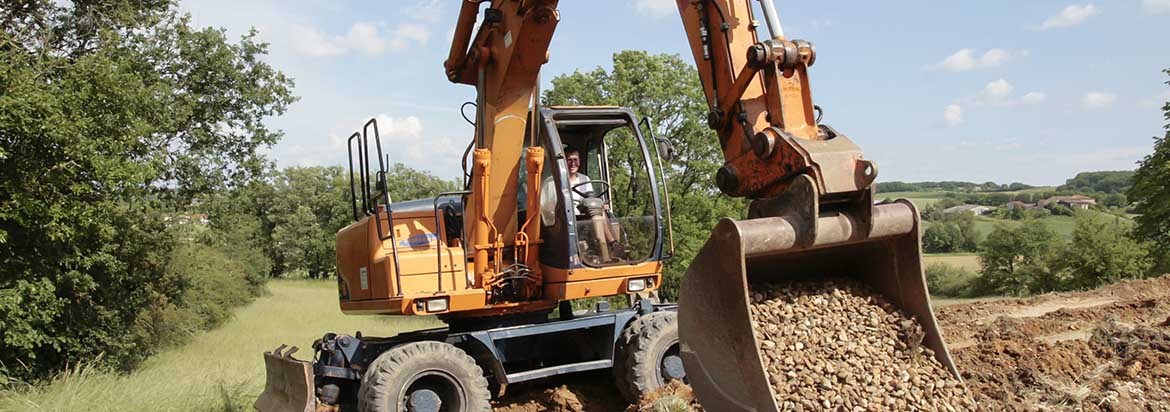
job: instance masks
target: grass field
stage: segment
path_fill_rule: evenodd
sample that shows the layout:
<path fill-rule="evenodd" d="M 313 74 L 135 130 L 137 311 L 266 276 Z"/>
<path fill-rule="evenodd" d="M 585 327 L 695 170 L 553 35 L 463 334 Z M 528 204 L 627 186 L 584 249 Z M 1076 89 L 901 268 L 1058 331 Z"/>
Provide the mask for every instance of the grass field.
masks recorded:
<path fill-rule="evenodd" d="M 342 315 L 337 307 L 336 283 L 329 281 L 274 281 L 269 283 L 270 295 L 236 311 L 236 317 L 223 327 L 194 337 L 188 345 L 166 351 L 150 359 L 142 368 L 128 375 L 118 375 L 81 367 L 42 388 L 0 393 L 0 411 L 252 411 L 251 403 L 262 390 L 265 380 L 262 353 L 284 343 L 301 347 L 299 357 L 304 360 L 312 355 L 311 342 L 329 331 L 352 333 L 360 329 L 364 334 L 388 336 L 402 331 L 434 327 L 442 324 L 431 318 L 404 318 L 349 316 Z"/>
<path fill-rule="evenodd" d="M 923 263 L 924 268 L 929 266 L 934 263 L 943 263 L 952 266 L 969 270 L 973 272 L 978 272 L 981 268 L 977 255 L 973 253 L 955 253 L 953 254 L 928 254 L 924 256 Z"/>

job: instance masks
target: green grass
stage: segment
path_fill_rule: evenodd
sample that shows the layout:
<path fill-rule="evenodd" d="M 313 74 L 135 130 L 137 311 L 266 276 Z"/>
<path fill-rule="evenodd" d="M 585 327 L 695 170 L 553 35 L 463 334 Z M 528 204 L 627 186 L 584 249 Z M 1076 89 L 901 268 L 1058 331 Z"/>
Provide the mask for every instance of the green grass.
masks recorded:
<path fill-rule="evenodd" d="M 1059 236 L 1064 239 L 1069 239 L 1076 227 L 1076 216 L 1047 216 L 1039 220 L 1047 225 Z M 975 226 L 981 242 L 994 228 L 998 224 L 1003 224 L 1011 227 L 1015 227 L 1023 223 L 1023 221 L 1003 219 L 998 219 L 985 216 L 980 216 L 975 218 Z M 1095 219 L 1108 219 L 1109 222 L 1115 219 L 1123 219 L 1123 223 L 1131 220 L 1123 218 L 1103 212 L 1092 210 L 1078 212 L 1078 214 L 1087 214 Z"/>
<path fill-rule="evenodd" d="M 934 263 L 944 263 L 956 267 L 972 271 L 973 272 L 979 272 L 981 268 L 978 257 L 975 253 L 949 253 L 947 254 L 927 254 L 924 256 L 923 263 L 924 268 L 929 266 Z"/>
<path fill-rule="evenodd" d="M 0 393 L 0 411 L 252 411 L 251 404 L 262 390 L 265 378 L 262 353 L 284 343 L 301 347 L 298 358 L 305 359 L 312 357 L 311 343 L 327 332 L 352 333 L 359 330 L 367 335 L 388 336 L 404 331 L 440 326 L 439 322 L 431 318 L 406 318 L 341 315 L 336 298 L 336 283 L 332 281 L 274 281 L 269 283 L 271 294 L 237 310 L 234 318 L 221 328 L 195 336 L 189 344 L 166 351 L 152 358 L 132 374 L 121 375 L 80 367 L 61 375 L 49 384 L 34 388 Z"/>
<path fill-rule="evenodd" d="M 875 199 L 893 199 L 895 200 L 904 198 L 911 201 L 916 206 L 920 209 L 930 205 L 940 200 L 945 196 L 945 192 L 887 192 L 875 194 Z"/>

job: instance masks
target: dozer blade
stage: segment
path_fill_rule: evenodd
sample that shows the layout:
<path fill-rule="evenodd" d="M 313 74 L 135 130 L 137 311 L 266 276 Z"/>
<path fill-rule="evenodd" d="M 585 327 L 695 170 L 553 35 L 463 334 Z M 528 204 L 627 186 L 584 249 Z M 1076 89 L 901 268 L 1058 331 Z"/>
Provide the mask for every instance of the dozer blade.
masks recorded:
<path fill-rule="evenodd" d="M 758 283 L 824 279 L 828 277 L 851 277 L 865 284 L 917 319 L 926 334 L 924 344 L 933 351 L 937 360 L 958 379 L 959 375 L 946 347 L 932 311 L 922 269 L 918 214 L 910 202 L 903 200 L 895 203 L 872 206 L 871 214 L 860 219 L 840 214 L 802 218 L 790 215 L 737 221 L 726 219 L 720 222 L 685 274 L 680 290 L 679 315 L 681 353 L 690 383 L 704 409 L 715 411 L 776 411 L 777 407 L 753 334 L 749 309 L 749 284 Z"/>
<path fill-rule="evenodd" d="M 282 345 L 273 351 L 264 353 L 264 358 L 266 370 L 266 382 L 264 391 L 253 405 L 258 412 L 315 412 L 316 399 L 314 393 L 312 366 L 310 362 L 296 360 L 292 355 L 299 349 L 294 346 L 282 353 L 286 346 Z"/>

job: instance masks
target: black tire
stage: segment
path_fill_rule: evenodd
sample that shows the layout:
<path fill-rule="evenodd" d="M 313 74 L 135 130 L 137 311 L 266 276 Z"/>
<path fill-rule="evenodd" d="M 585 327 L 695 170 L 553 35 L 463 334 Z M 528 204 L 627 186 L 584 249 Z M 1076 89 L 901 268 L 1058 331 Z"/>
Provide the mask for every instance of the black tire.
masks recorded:
<path fill-rule="evenodd" d="M 370 366 L 363 376 L 358 395 L 358 411 L 363 412 L 411 412 L 407 402 L 418 402 L 436 398 L 442 401 L 440 412 L 490 412 L 490 395 L 487 382 L 481 369 L 469 355 L 454 346 L 443 342 L 425 341 L 405 344 L 394 348 L 380 355 Z"/>
<path fill-rule="evenodd" d="M 632 403 L 636 402 L 639 399 L 630 393 L 628 377 L 627 360 L 629 357 L 629 348 L 631 343 L 644 327 L 650 316 L 639 316 L 627 324 L 615 344 L 614 355 L 614 364 L 612 370 L 616 385 L 623 398 Z"/>
<path fill-rule="evenodd" d="M 686 378 L 679 355 L 677 312 L 663 311 L 640 317 L 637 324 L 632 322 L 628 331 L 631 335 L 624 347 L 625 359 L 621 364 L 621 369 L 615 369 L 615 374 L 624 373 L 625 377 L 617 379 L 624 397 L 634 403 L 644 395 L 675 379 L 686 382 Z M 623 341 L 627 334 L 623 331 Z"/>

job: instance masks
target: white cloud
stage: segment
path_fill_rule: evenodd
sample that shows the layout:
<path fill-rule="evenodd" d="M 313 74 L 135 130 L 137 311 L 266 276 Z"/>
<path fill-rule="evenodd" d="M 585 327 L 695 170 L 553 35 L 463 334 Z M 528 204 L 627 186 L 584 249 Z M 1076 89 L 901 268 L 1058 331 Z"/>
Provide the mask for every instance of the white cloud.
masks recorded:
<path fill-rule="evenodd" d="M 1100 13 L 1101 9 L 1093 4 L 1073 5 L 1065 7 L 1062 11 L 1055 15 L 1048 18 L 1038 26 L 1034 27 L 1035 30 L 1045 30 L 1057 28 L 1069 27 L 1079 25 L 1091 17 Z"/>
<path fill-rule="evenodd" d="M 426 0 L 418 3 L 405 9 L 404 14 L 413 20 L 419 21 L 430 24 L 438 23 L 442 10 L 441 4 L 439 0 Z"/>
<path fill-rule="evenodd" d="M 1149 14 L 1156 14 L 1161 13 L 1170 12 L 1170 0 L 1143 0 L 1142 3 L 1144 11 Z"/>
<path fill-rule="evenodd" d="M 425 45 L 429 39 L 430 35 L 430 30 L 425 26 L 407 23 L 400 25 L 393 31 L 392 35 L 391 46 L 392 50 L 399 51 L 407 49 L 413 44 L 421 46 Z"/>
<path fill-rule="evenodd" d="M 353 51 L 369 56 L 378 56 L 388 51 L 404 51 L 416 45 L 421 46 L 426 45 L 430 36 L 430 29 L 426 26 L 410 23 L 404 23 L 387 32 L 383 24 L 371 22 L 357 22 L 350 26 L 345 35 L 328 37 L 318 30 L 301 26 L 293 26 L 291 38 L 293 48 L 297 53 L 310 57 L 332 57 Z"/>
<path fill-rule="evenodd" d="M 352 25 L 345 36 L 340 42 L 346 45 L 351 49 L 358 51 L 368 56 L 376 56 L 381 54 L 386 48 L 386 40 L 380 36 L 378 28 L 374 23 L 366 22 L 360 22 Z"/>
<path fill-rule="evenodd" d="M 650 15 L 656 17 L 661 17 L 669 15 L 677 10 L 677 6 L 675 0 L 635 0 L 634 5 L 636 10 L 640 13 Z"/>
<path fill-rule="evenodd" d="M 458 173 L 459 158 L 462 154 L 464 146 L 457 144 L 452 138 L 434 136 L 435 132 L 427 131 L 421 119 L 413 115 L 397 116 L 383 113 L 375 115 L 384 155 L 388 155 L 391 164 L 402 163 L 411 168 L 431 171 L 443 177 Z M 344 154 L 346 150 L 347 140 L 355 125 L 361 125 L 366 122 L 351 119 L 335 126 L 329 134 L 329 151 Z M 297 159 L 297 163 L 305 163 L 304 159 Z M 371 150 L 376 146 L 370 142 Z M 295 158 L 297 153 L 290 154 Z M 371 167 L 377 167 L 373 162 Z"/>
<path fill-rule="evenodd" d="M 1018 140 L 1019 139 L 1008 139 L 1000 143 L 995 146 L 995 150 L 1000 151 L 1009 151 L 1017 149 L 1023 146 Z"/>
<path fill-rule="evenodd" d="M 311 57 L 327 57 L 339 55 L 345 53 L 346 49 L 336 44 L 332 41 L 326 38 L 324 34 L 314 29 L 296 25 L 292 25 L 290 33 L 290 39 L 293 50 L 300 54 Z"/>
<path fill-rule="evenodd" d="M 1004 104 L 1009 103 L 1009 98 L 1014 90 L 1014 86 L 1005 79 L 1000 79 L 995 81 L 988 83 L 978 97 L 979 102 L 994 104 Z"/>
<path fill-rule="evenodd" d="M 1012 53 L 1006 50 L 1000 49 L 990 49 L 977 58 L 975 49 L 967 48 L 958 51 L 949 56 L 939 63 L 927 67 L 930 69 L 935 69 L 956 72 L 1000 66 L 1008 62 L 1012 57 Z"/>
<path fill-rule="evenodd" d="M 1041 103 L 1047 100 L 1048 96 L 1042 92 L 1033 91 L 1026 94 L 1022 96 L 1021 101 L 1026 104 L 1036 104 Z"/>
<path fill-rule="evenodd" d="M 1117 94 L 1106 92 L 1091 92 L 1083 96 L 1081 100 L 1082 105 L 1086 108 L 1092 109 L 1108 107 L 1117 101 Z"/>
<path fill-rule="evenodd" d="M 949 127 L 954 127 L 962 124 L 964 120 L 961 106 L 956 104 L 951 104 L 944 107 L 943 116 L 944 124 Z"/>

